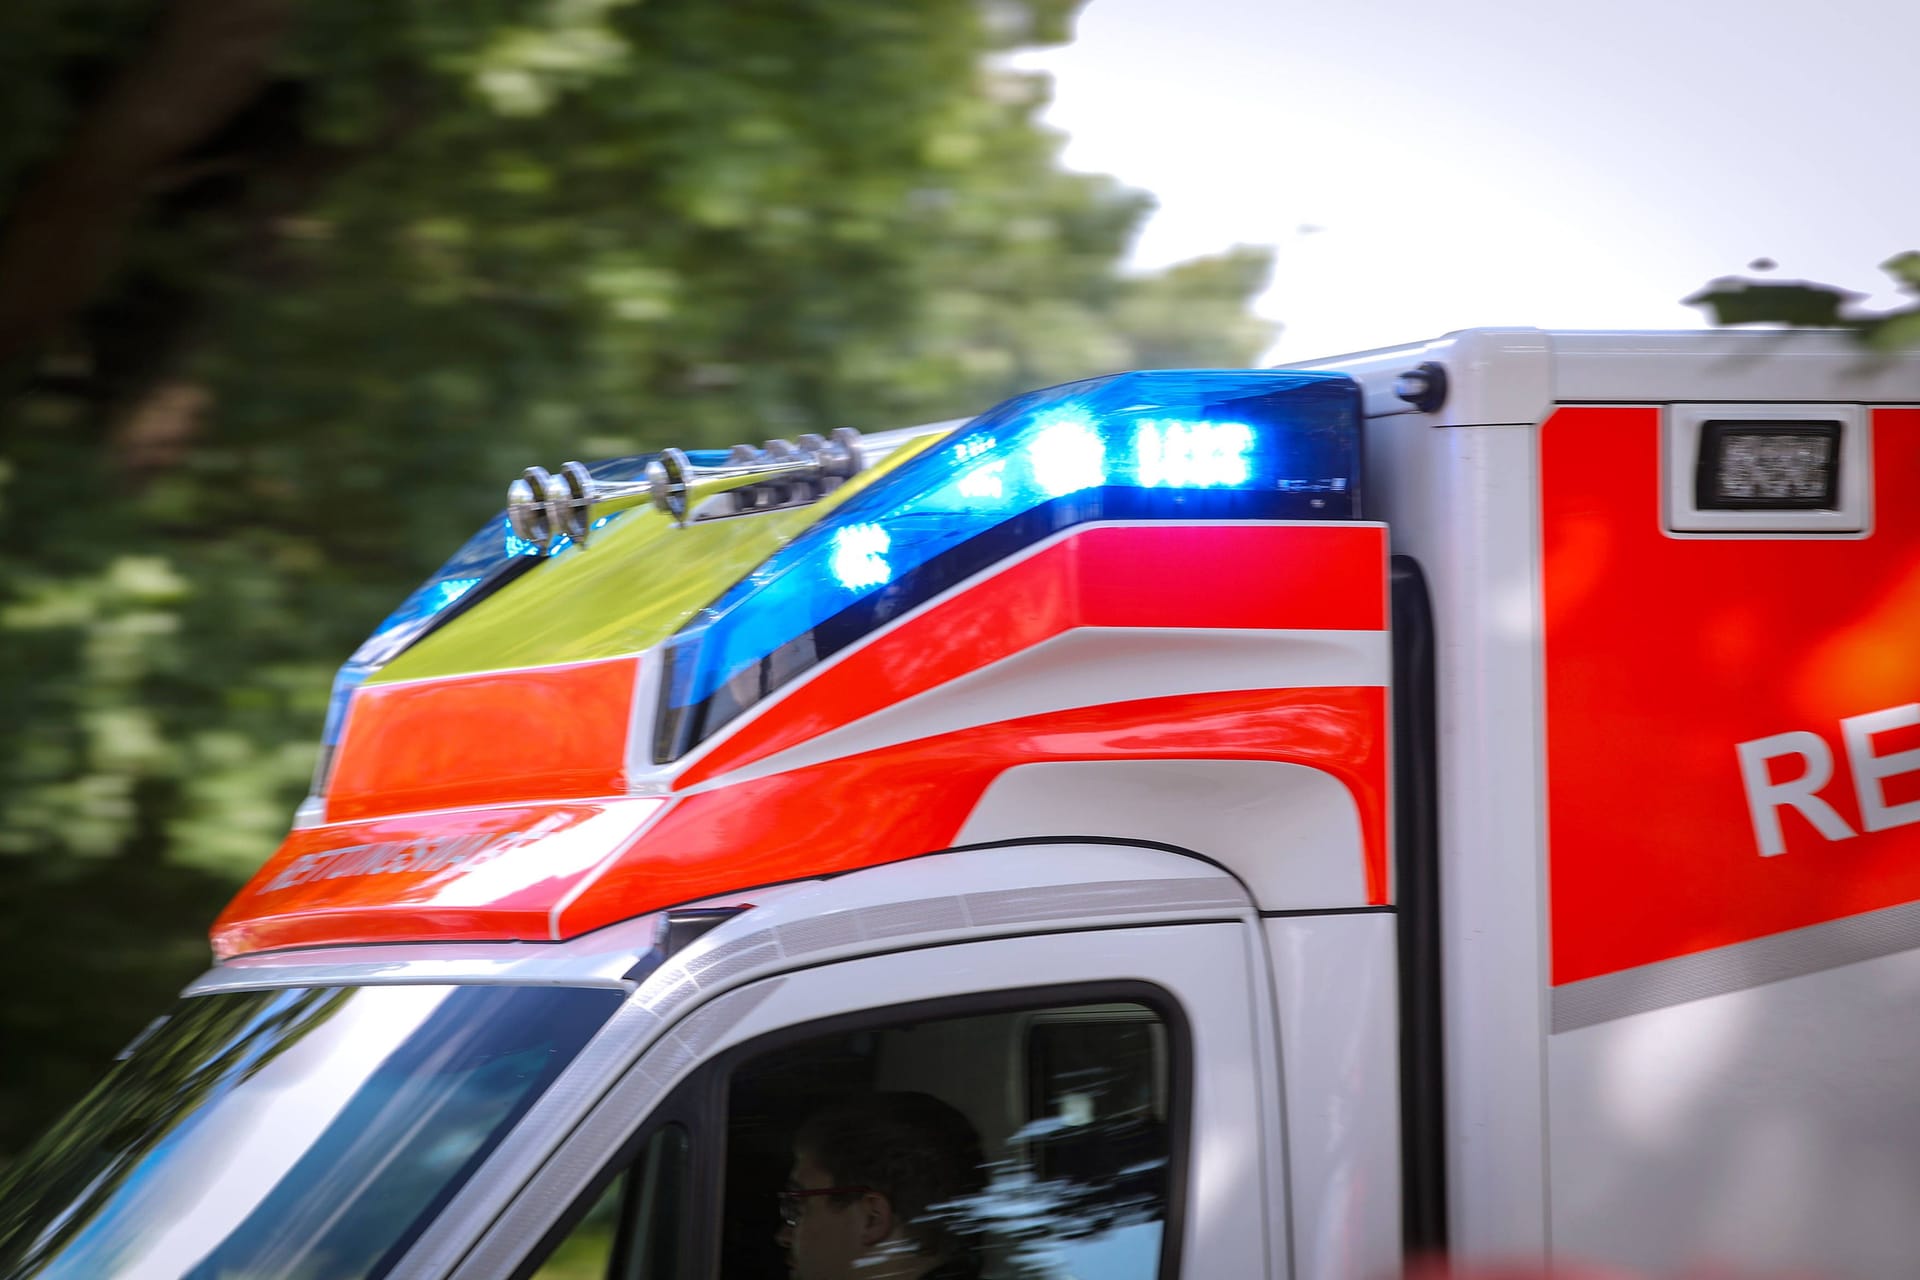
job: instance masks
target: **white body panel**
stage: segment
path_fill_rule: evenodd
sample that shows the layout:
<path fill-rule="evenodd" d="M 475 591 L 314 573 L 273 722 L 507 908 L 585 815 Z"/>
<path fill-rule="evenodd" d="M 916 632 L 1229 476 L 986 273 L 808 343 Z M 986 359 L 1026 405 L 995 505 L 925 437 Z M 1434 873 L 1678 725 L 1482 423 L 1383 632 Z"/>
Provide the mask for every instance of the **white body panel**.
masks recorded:
<path fill-rule="evenodd" d="M 1833 333 L 1764 333 L 1720 331 L 1620 332 L 1488 328 L 1460 331 L 1429 341 L 1291 364 L 1287 367 L 1345 372 L 1362 382 L 1370 420 L 1389 415 L 1413 416 L 1428 426 L 1537 425 L 1556 404 L 1603 403 L 1655 404 L 1686 401 L 1920 403 L 1915 354 L 1888 357 L 1864 353 L 1848 335 Z M 1400 376 L 1426 362 L 1442 363 L 1448 370 L 1449 397 L 1436 413 L 1423 415 L 1394 393 Z"/>
<path fill-rule="evenodd" d="M 1236 873 L 1263 910 L 1346 908 L 1367 900 L 1358 811 L 1346 786 L 1326 772 L 1283 762 L 1204 760 L 1047 763 L 1016 767 L 998 776 L 972 812 L 955 842 L 960 845 L 1045 836 L 1111 837 L 1177 845 L 1200 853 Z"/>
<path fill-rule="evenodd" d="M 1544 1257 L 1625 1264 L 1661 1272 L 1712 1260 L 1862 1279 L 1912 1275 L 1920 1241 L 1911 1205 L 1920 1186 L 1920 1112 L 1908 1088 L 1920 970 L 1913 933 L 1871 916 L 1824 925 L 1814 942 L 1787 935 L 1552 989 L 1550 984 L 1539 424 L 1564 405 L 1808 406 L 1808 416 L 1851 421 L 1841 479 L 1850 523 L 1771 518 L 1762 537 L 1870 537 L 1870 493 L 1862 491 L 1872 406 L 1920 403 L 1920 354 L 1875 360 L 1841 334 L 1563 333 L 1487 329 L 1305 366 L 1353 373 L 1366 389 L 1368 515 L 1389 522 L 1394 552 L 1414 555 L 1427 577 L 1435 624 L 1449 1216 L 1453 1252 L 1462 1259 Z M 1421 413 L 1396 393 L 1399 377 L 1430 361 L 1446 366 L 1450 395 L 1436 413 Z M 1681 492 L 1671 453 L 1665 461 L 1671 494 Z M 1789 584 L 1756 579 L 1754 591 L 1779 591 Z M 1594 466 L 1606 466 L 1605 440 L 1596 439 Z"/>
<path fill-rule="evenodd" d="M 1920 1061 L 1920 951 L 1911 951 L 1625 1017 L 1551 1037 L 1553 1237 L 1556 1252 L 1568 1258 L 1596 1258 L 1652 1269 L 1713 1262 L 1763 1274 L 1791 1271 L 1838 1280 L 1911 1276 L 1920 1257 L 1920 1174 L 1912 1155 L 1920 1124 L 1920 1095 L 1913 1087 L 1912 1064 Z"/>
<path fill-rule="evenodd" d="M 1393 529 L 1393 550 L 1416 555 L 1428 576 L 1435 628 L 1440 814 L 1443 1003 L 1446 1018 L 1447 1172 L 1452 1246 L 1464 1256 L 1516 1256 L 1545 1252 L 1544 931 L 1539 775 L 1540 741 L 1533 516 L 1533 432 L 1522 425 L 1436 430 L 1424 417 L 1398 416 L 1369 421 L 1368 480 Z"/>
<path fill-rule="evenodd" d="M 1287 1119 L 1294 1276 L 1301 1280 L 1340 1280 L 1391 1275 L 1398 1266 L 1401 1219 L 1395 920 L 1389 913 L 1282 917 L 1264 922 L 1275 982 Z"/>

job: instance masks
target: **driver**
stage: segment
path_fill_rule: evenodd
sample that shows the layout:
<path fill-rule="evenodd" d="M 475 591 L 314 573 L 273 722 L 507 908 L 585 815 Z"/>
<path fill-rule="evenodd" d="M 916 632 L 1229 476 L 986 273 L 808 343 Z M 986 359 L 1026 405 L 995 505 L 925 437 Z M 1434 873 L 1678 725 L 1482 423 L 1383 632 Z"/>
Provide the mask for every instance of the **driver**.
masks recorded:
<path fill-rule="evenodd" d="M 789 1181 L 780 1198 L 781 1227 L 776 1235 L 794 1280 L 974 1280 L 979 1273 L 972 1243 L 953 1223 L 952 1204 L 982 1190 L 985 1180 L 979 1139 L 969 1121 L 952 1106 L 921 1092 L 887 1092 L 866 1095 L 828 1106 L 809 1117 L 796 1132 Z"/>

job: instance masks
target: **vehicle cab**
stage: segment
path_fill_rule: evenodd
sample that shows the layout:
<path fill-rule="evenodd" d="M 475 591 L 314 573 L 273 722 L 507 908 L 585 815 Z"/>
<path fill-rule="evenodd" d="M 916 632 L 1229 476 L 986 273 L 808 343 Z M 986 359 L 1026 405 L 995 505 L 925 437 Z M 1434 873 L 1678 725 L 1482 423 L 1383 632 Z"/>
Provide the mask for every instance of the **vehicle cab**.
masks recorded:
<path fill-rule="evenodd" d="M 907 1221 L 856 1247 L 857 1274 L 1118 1279 L 1386 1274 L 1401 1260 L 1404 1154 L 1387 719 L 1393 669 L 1386 528 L 1362 518 L 1361 387 L 1338 372 L 1131 373 L 1022 396 L 964 424 L 527 472 L 509 506 L 394 614 L 341 671 L 314 791 L 283 845 L 213 927 L 216 964 L 15 1171 L 0 1212 L 0 1270 L 23 1276 L 758 1277 L 826 1280 L 853 1255 L 809 1255 L 814 1225 L 870 1204 Z M 969 1150 L 956 1192 L 921 1206 L 903 1190 L 932 1156 L 912 1149 L 857 1185 L 838 1186 L 825 1127 L 864 1123 L 902 1098 L 931 1099 Z"/>

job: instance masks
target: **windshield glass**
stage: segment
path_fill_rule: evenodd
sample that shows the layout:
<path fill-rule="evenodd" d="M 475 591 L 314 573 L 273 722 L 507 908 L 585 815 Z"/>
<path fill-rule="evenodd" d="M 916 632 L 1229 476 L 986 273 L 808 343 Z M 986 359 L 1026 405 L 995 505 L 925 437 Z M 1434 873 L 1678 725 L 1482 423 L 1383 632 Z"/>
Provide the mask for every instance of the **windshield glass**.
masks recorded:
<path fill-rule="evenodd" d="M 292 989 L 210 995 L 186 1000 L 0 1180 L 0 1273 L 10 1277 L 141 1278 L 375 1277 L 384 1275 L 429 1221 L 621 1002 L 616 990 L 501 986 L 390 986 Z"/>

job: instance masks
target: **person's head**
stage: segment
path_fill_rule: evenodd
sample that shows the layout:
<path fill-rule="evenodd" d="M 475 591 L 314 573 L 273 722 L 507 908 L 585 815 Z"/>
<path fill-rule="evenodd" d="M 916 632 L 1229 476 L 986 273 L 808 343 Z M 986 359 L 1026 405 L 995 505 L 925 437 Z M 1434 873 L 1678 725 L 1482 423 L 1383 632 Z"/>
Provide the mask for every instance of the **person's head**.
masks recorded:
<path fill-rule="evenodd" d="M 782 1197 L 782 1224 L 777 1237 L 796 1280 L 834 1280 L 883 1274 L 917 1275 L 965 1246 L 932 1209 L 977 1191 L 985 1184 L 979 1140 L 968 1120 L 954 1108 L 924 1093 L 891 1092 L 865 1095 L 824 1108 L 809 1117 L 796 1134 L 787 1194 Z M 880 1271 L 884 1259 L 893 1259 L 898 1270 Z"/>

